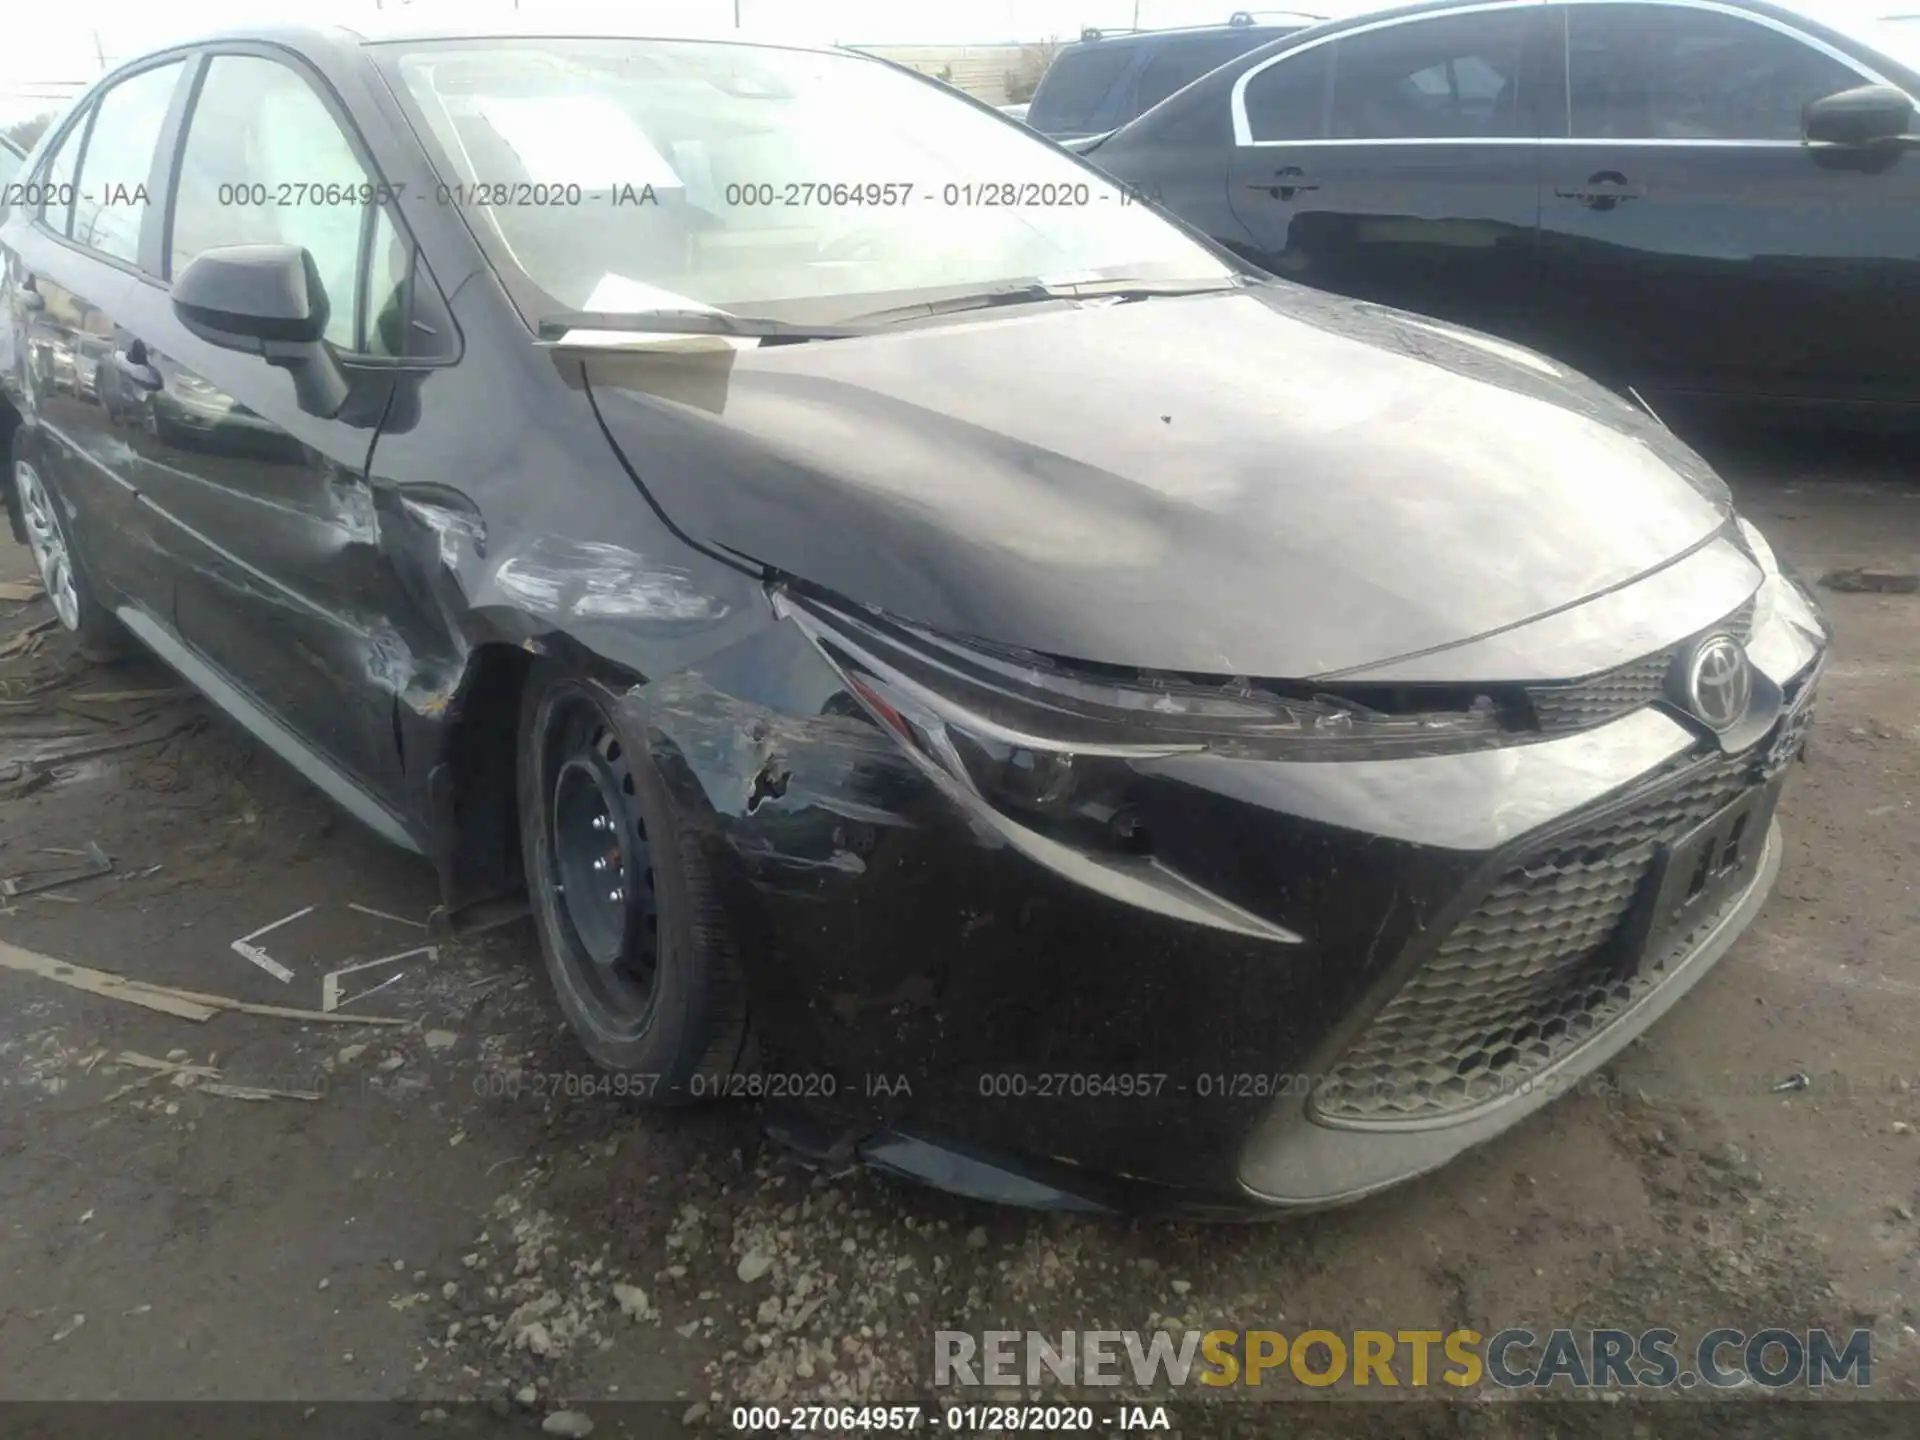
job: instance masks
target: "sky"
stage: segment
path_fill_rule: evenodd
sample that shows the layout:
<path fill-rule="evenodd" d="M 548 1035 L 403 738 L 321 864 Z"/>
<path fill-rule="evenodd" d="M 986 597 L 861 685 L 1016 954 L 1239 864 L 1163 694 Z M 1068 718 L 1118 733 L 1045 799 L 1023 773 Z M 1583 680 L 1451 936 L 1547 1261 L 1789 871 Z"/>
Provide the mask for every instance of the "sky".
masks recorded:
<path fill-rule="evenodd" d="M 101 56 L 111 65 L 167 42 L 235 25 L 265 22 L 352 23 L 375 14 L 376 0 L 81 0 L 63 5 L 45 0 L 13 0 L 0 53 L 0 125 L 50 109 L 101 73 Z M 1233 0 L 737 0 L 744 26 L 789 29 L 799 24 L 818 41 L 855 44 L 986 43 L 1072 37 L 1087 25 L 1122 27 L 1137 21 L 1144 27 L 1223 22 L 1236 8 L 1261 9 L 1260 4 Z M 628 24 L 657 15 L 664 26 L 730 27 L 736 0 L 628 0 L 605 8 Z M 377 0 L 390 10 L 400 6 L 419 14 L 472 14 L 513 9 L 511 0 Z M 519 0 L 522 19 L 549 13 L 580 13 L 579 0 Z M 1328 6 L 1297 0 L 1318 11 Z"/>

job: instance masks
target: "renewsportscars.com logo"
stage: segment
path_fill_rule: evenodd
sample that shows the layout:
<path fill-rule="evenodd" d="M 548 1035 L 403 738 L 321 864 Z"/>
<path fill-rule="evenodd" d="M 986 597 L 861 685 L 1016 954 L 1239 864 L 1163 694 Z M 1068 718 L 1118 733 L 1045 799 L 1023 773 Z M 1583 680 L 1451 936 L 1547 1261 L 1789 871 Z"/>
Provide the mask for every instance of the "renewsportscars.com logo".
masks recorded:
<path fill-rule="evenodd" d="M 1871 1384 L 1871 1331 L 1858 1329 L 1841 1338 L 1824 1329 L 1792 1330 L 1775 1326 L 1750 1332 L 1731 1328 L 1708 1330 L 1689 1343 L 1672 1329 L 1504 1329 L 1487 1336 L 1473 1330 L 1237 1331 L 936 1331 L 934 1338 L 934 1386 L 1034 1387 L 1050 1382 L 1075 1386 L 1214 1387 L 1296 1384 L 1309 1387 L 1402 1388 L 1494 1386 L 1505 1389 L 1730 1389 L 1751 1385 L 1772 1389 Z"/>

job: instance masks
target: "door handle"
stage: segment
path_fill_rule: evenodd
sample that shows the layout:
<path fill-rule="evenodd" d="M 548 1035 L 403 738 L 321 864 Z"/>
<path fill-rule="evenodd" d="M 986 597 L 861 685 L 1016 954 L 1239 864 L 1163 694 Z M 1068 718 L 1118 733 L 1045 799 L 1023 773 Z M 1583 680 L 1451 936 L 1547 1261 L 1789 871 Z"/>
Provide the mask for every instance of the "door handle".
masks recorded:
<path fill-rule="evenodd" d="M 1281 200 L 1290 200 L 1298 193 L 1320 189 L 1319 182 L 1310 179 L 1299 166 L 1289 166 L 1275 171 L 1270 181 L 1248 181 L 1248 188 L 1267 193 L 1273 198 Z"/>
<path fill-rule="evenodd" d="M 1622 202 L 1645 197 L 1648 188 L 1631 182 L 1618 171 L 1600 171 L 1581 184 L 1556 189 L 1557 198 L 1574 200 L 1596 210 L 1611 210 Z"/>
<path fill-rule="evenodd" d="M 150 391 L 160 390 L 163 385 L 162 377 L 152 365 L 132 358 L 127 350 L 116 349 L 113 353 L 111 362 L 115 370 L 131 384 L 138 388 Z"/>

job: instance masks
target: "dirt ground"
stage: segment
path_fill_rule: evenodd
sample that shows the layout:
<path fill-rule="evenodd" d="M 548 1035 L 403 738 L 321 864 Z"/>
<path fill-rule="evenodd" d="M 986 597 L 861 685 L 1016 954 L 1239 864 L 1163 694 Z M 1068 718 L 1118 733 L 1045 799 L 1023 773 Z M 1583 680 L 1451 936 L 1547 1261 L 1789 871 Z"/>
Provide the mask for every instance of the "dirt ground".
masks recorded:
<path fill-rule="evenodd" d="M 405 1399 L 424 1411 L 472 1398 L 528 1427 L 559 1405 L 621 1398 L 666 1401 L 650 1433 L 701 1433 L 733 1402 L 925 1395 L 935 1328 L 1448 1328 L 1872 1326 L 1875 1399 L 1920 1399 L 1920 967 L 1920 594 L 1822 594 L 1839 636 L 1814 737 L 1783 804 L 1788 848 L 1778 890 L 1755 926 L 1691 997 L 1611 1067 L 1619 1096 L 1571 1096 L 1429 1181 L 1340 1212 L 1278 1225 L 1199 1227 L 997 1210 L 865 1176 L 812 1174 L 765 1143 L 749 1107 L 644 1114 L 614 1098 L 534 1094 L 532 1076 L 587 1070 L 546 995 L 530 932 L 520 926 L 340 978 L 355 1008 L 413 1022 L 383 1030 L 226 1013 L 199 1024 L 0 969 L 0 1398 Z M 89 668 L 55 631 L 0 664 L 0 874 L 41 869 L 96 840 L 113 859 L 113 875 L 0 903 L 0 941 L 83 964 L 252 1001 L 319 1007 L 323 972 L 418 946 L 435 891 L 427 866 L 386 849 L 196 697 L 117 697 L 177 684 L 154 662 Z M 1716 453 L 1750 514 L 1802 572 L 1920 562 L 1920 466 L 1894 450 L 1767 442 Z M 12 763 L 38 749 L 157 736 L 66 765 L 28 794 Z M 258 941 L 296 977 L 284 985 L 231 951 L 229 941 L 307 906 L 312 910 Z M 0 606 L 0 641 L 51 614 L 42 601 Z M 119 1061 L 124 1052 L 218 1068 L 217 1077 L 159 1073 Z M 317 1095 L 250 1101 L 206 1089 L 223 1081 Z M 28 557 L 7 545 L 0 575 L 25 580 Z M 1470 1434 L 1546 1433 L 1492 1418 Z M 1771 1434 L 1784 1405 L 1739 1430 Z M 749 1252 L 772 1263 L 743 1282 Z M 1809 1089 L 1772 1089 L 1798 1071 Z"/>

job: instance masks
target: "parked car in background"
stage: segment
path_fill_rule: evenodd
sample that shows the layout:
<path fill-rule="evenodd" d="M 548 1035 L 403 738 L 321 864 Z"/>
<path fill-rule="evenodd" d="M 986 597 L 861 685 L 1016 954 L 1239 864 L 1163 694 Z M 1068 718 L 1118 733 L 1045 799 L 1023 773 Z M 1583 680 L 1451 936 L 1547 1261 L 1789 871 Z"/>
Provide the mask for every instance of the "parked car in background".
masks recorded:
<path fill-rule="evenodd" d="M 10 205 L 10 197 L 6 188 L 16 180 L 25 158 L 25 152 L 8 137 L 0 133 L 0 220 L 3 220 Z"/>
<path fill-rule="evenodd" d="M 1145 31 L 1084 30 L 1079 40 L 1065 45 L 1055 56 L 1032 97 L 1025 119 L 1030 126 L 1055 139 L 1080 138 L 1116 129 L 1206 73 L 1240 55 L 1314 24 L 1319 17 L 1291 12 L 1238 12 L 1224 25 Z"/>
<path fill-rule="evenodd" d="M 528 908 L 560 1009 L 616 1094 L 656 1104 L 743 1095 L 796 1147 L 1007 1202 L 1220 1215 L 1339 1203 L 1422 1173 L 1506 1128 L 1620 1050 L 1708 970 L 1761 909 L 1782 856 L 1775 805 L 1812 713 L 1827 628 L 1704 461 L 1638 409 L 1545 358 L 1401 312 L 1273 281 L 1140 204 L 1090 166 L 937 82 L 862 55 L 744 43 L 555 34 L 545 17 L 533 33 L 253 30 L 156 52 L 106 75 L 43 140 L 32 163 L 46 200 L 0 227 L 0 316 L 57 352 L 109 335 L 100 406 L 27 376 L 8 504 L 62 624 L 92 645 L 137 638 L 371 829 L 435 866 L 448 919 Z"/>
<path fill-rule="evenodd" d="M 4 224 L 10 205 L 6 187 L 16 182 L 25 158 L 24 152 L 7 136 L 0 134 L 0 224 Z M 9 324 L 0 323 L 0 383 L 13 369 L 17 352 Z M 0 446 L 4 446 L 10 438 L 17 417 L 0 389 Z"/>
<path fill-rule="evenodd" d="M 1084 152 L 1089 159 L 1249 260 L 1287 278 L 1474 326 L 1542 349 L 1609 383 L 1677 404 L 1742 402 L 1908 418 L 1920 401 L 1912 338 L 1920 331 L 1920 163 L 1912 97 L 1920 93 L 1920 26 L 1910 20 L 1843 23 L 1831 13 L 1741 0 L 1568 0 L 1488 4 L 1446 0 L 1341 21 L 1240 58 Z"/>

